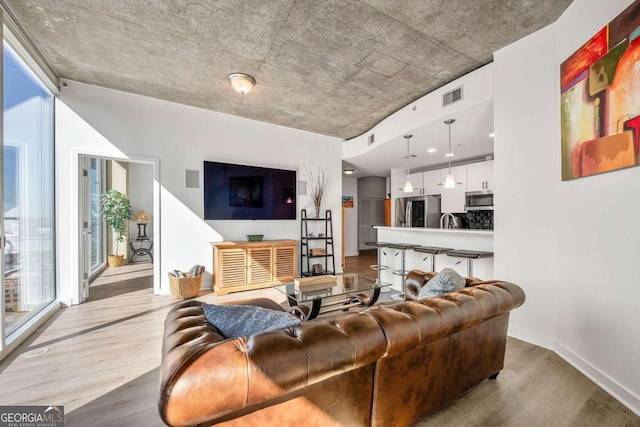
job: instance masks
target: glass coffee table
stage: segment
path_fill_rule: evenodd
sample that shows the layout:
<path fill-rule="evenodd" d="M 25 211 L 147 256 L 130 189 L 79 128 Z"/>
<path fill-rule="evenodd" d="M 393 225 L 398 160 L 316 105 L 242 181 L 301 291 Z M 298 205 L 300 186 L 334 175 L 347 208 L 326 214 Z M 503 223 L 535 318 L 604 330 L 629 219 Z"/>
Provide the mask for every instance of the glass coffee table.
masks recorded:
<path fill-rule="evenodd" d="M 387 284 L 377 284 L 376 281 L 356 274 L 342 274 L 334 276 L 328 275 L 298 278 L 293 283 L 273 286 L 273 288 L 286 295 L 291 308 L 291 312 L 304 320 L 310 320 L 315 318 L 320 314 L 341 310 L 346 310 L 354 306 L 369 306 L 377 302 L 382 287 L 391 286 Z M 366 294 L 362 291 L 373 291 Z"/>

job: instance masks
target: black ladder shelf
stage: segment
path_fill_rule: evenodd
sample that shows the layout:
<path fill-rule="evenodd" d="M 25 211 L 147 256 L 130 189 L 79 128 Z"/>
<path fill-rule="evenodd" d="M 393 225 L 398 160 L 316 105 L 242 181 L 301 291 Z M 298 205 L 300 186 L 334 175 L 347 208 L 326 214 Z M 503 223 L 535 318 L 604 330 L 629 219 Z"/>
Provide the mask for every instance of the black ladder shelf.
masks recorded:
<path fill-rule="evenodd" d="M 306 209 L 301 209 L 301 266 L 300 271 L 302 277 L 307 277 L 319 275 L 335 274 L 334 246 L 333 237 L 332 218 L 330 210 L 326 210 L 325 217 L 315 218 L 308 218 Z M 314 273 L 312 266 L 312 261 L 322 261 L 322 271 Z M 314 249 L 324 249 L 324 254 L 311 254 Z M 323 233 L 322 238 L 318 235 Z M 311 225 L 311 232 L 309 229 Z"/>

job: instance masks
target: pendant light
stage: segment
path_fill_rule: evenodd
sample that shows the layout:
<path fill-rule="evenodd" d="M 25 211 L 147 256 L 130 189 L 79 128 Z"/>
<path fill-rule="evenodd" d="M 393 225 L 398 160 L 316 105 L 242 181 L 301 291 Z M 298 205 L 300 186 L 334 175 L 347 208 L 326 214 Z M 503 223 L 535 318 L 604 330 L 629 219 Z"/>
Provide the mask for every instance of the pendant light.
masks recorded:
<path fill-rule="evenodd" d="M 451 158 L 452 154 L 451 147 L 451 124 L 455 122 L 455 119 L 448 119 L 443 122 L 448 125 L 448 145 L 449 149 L 448 154 L 448 173 L 445 179 L 445 181 L 437 184 L 443 186 L 448 189 L 457 187 L 455 185 L 461 185 L 461 182 L 456 182 L 451 171 Z"/>
<path fill-rule="evenodd" d="M 415 190 L 410 179 L 410 167 L 409 169 L 411 154 L 410 156 L 409 143 L 410 139 L 413 135 L 409 134 L 408 135 L 404 135 L 405 140 L 406 138 L 407 150 L 407 154 L 405 158 L 407 159 L 407 166 L 406 181 L 404 187 L 400 190 L 406 193 L 410 193 L 414 191 Z"/>

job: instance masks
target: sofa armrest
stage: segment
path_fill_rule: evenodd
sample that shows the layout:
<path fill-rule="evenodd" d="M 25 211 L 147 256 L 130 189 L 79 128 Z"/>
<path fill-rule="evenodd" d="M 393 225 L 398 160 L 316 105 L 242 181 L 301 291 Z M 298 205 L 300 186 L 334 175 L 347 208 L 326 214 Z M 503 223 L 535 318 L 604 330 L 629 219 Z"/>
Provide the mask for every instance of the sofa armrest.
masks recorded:
<path fill-rule="evenodd" d="M 406 278 L 405 287 L 405 300 L 419 301 L 418 295 L 421 289 L 427 282 L 429 280 L 434 277 L 438 273 L 432 272 L 426 272 L 419 270 L 413 270 L 408 273 Z"/>

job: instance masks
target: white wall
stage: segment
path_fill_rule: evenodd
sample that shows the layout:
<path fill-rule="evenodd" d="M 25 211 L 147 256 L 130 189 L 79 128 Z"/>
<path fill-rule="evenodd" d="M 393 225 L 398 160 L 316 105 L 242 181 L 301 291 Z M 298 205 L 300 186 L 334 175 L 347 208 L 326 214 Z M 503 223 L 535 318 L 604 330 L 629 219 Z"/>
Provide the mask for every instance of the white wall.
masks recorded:
<path fill-rule="evenodd" d="M 68 82 L 68 87 L 62 89 L 56 112 L 56 144 L 58 248 L 66 256 L 60 262 L 59 281 L 62 285 L 61 299 L 74 303 L 78 301 L 78 272 L 77 157 L 78 153 L 115 158 L 143 158 L 159 162 L 160 218 L 154 217 L 156 229 L 154 247 L 161 272 L 162 292 L 167 292 L 166 270 L 185 269 L 196 263 L 204 265 L 208 272 L 212 271 L 212 242 L 226 240 L 244 240 L 246 234 L 264 234 L 266 239 L 299 239 L 299 220 L 245 221 L 203 221 L 202 169 L 204 160 L 208 160 L 296 170 L 299 180 L 303 180 L 304 165 L 313 170 L 322 166 L 328 171 L 329 181 L 322 209 L 332 209 L 337 225 L 341 220 L 341 140 L 311 133 L 264 123 L 76 82 Z M 184 182 L 185 169 L 200 170 L 200 189 L 186 189 Z M 297 208 L 313 209 L 313 204 L 309 196 L 298 196 Z M 341 237 L 336 235 L 336 258 L 340 259 Z"/>
<path fill-rule="evenodd" d="M 559 64 L 632 2 L 625 0 L 601 2 L 593 0 L 576 0 L 556 23 L 494 54 L 495 157 L 496 195 L 495 262 L 495 277 L 522 285 L 527 294 L 525 305 L 512 313 L 510 334 L 552 349 L 636 412 L 640 413 L 640 371 L 637 366 L 640 349 L 640 289 L 637 285 L 640 275 L 640 228 L 634 225 L 640 213 L 640 167 L 565 182 L 561 181 L 560 145 Z"/>
<path fill-rule="evenodd" d="M 495 252 L 494 264 L 496 277 L 526 286 L 527 303 L 512 314 L 511 331 L 521 328 L 532 334 L 527 340 L 552 349 L 555 335 L 555 300 L 558 289 L 564 286 L 565 278 L 549 272 L 562 270 L 563 261 L 555 254 L 557 242 L 563 240 L 563 235 L 558 233 L 559 213 L 555 207 L 560 175 L 556 173 L 560 166 L 559 135 L 558 131 L 559 111 L 556 105 L 559 98 L 556 93 L 558 73 L 554 53 L 549 47 L 555 45 L 555 32 L 553 27 L 548 27 L 494 54 L 494 107 L 495 193 L 501 196 L 495 198 L 494 244 Z M 546 316 L 540 316 L 540 309 L 546 309 Z M 531 268 L 533 264 L 542 268 Z M 531 75 L 536 79 L 530 82 Z"/>
<path fill-rule="evenodd" d="M 404 134 L 408 131 L 430 122 L 450 118 L 452 114 L 491 99 L 493 95 L 493 64 L 490 63 L 459 78 L 409 104 L 386 118 L 369 131 L 345 142 L 343 150 L 343 158 L 346 159 L 360 155 L 376 148 Z M 444 107 L 442 105 L 442 94 L 463 85 L 463 100 Z M 367 139 L 374 132 L 376 143 L 369 145 Z"/>
<path fill-rule="evenodd" d="M 150 220 L 146 227 L 147 236 L 151 237 L 153 234 L 153 191 L 154 173 L 152 165 L 133 162 L 129 164 L 128 185 L 128 194 L 134 215 L 139 211 L 144 211 L 149 215 Z M 129 227 L 129 239 L 134 241 L 138 233 L 138 224 L 132 221 Z"/>
<path fill-rule="evenodd" d="M 354 177 L 350 177 L 344 176 L 342 179 L 342 194 L 346 196 L 353 196 L 354 204 L 353 208 L 344 209 L 344 242 L 345 256 L 356 256 L 359 254 L 358 245 L 358 179 Z"/>

